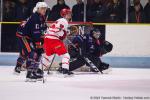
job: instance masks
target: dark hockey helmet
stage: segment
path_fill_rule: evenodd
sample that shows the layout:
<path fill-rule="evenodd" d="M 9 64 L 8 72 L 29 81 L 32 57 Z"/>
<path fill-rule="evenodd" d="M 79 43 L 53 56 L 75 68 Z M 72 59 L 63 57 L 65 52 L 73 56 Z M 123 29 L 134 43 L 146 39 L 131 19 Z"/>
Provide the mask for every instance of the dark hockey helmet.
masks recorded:
<path fill-rule="evenodd" d="M 91 29 L 91 33 L 93 37 L 98 38 L 101 36 L 101 33 L 99 29 L 95 28 L 92 30 Z"/>
<path fill-rule="evenodd" d="M 101 31 L 97 28 L 92 29 L 94 30 L 90 30 L 93 32 L 99 32 Z"/>

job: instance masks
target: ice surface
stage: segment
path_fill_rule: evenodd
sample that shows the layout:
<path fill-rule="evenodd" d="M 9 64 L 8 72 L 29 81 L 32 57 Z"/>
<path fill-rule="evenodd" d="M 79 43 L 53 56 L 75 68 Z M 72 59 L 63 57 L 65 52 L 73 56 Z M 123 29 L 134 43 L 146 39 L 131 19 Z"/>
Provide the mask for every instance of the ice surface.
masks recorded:
<path fill-rule="evenodd" d="M 25 72 L 21 73 L 19 76 L 13 75 L 13 67 L 7 66 L 1 66 L 0 69 L 0 100 L 111 100 L 109 99 L 104 99 L 104 97 L 120 97 L 120 99 L 119 100 L 124 98 L 125 96 L 128 97 L 134 97 L 134 100 L 140 100 L 137 98 L 135 99 L 135 97 L 149 97 L 148 98 L 144 100 L 150 100 L 150 69 L 120 68 L 113 68 L 113 71 L 109 74 L 102 75 L 100 74 L 95 74 L 87 72 L 76 72 L 74 76 L 66 78 L 58 77 L 59 75 L 56 74 L 46 75 L 46 82 L 44 85 L 42 82 L 38 82 L 34 83 L 25 82 Z M 110 99 L 114 100 L 114 98 Z M 126 99 L 129 100 L 131 99 Z"/>

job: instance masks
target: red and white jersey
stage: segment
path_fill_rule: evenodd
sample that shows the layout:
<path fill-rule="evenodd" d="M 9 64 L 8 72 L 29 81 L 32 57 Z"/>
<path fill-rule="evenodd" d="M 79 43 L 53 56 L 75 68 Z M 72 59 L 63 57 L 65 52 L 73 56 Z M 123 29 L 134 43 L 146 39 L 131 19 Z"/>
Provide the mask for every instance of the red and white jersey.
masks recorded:
<path fill-rule="evenodd" d="M 68 22 L 65 18 L 61 18 L 59 19 L 55 22 L 51 24 L 49 28 L 47 30 L 45 34 L 45 38 L 56 39 L 60 39 L 65 38 L 66 34 L 67 36 L 68 28 Z"/>

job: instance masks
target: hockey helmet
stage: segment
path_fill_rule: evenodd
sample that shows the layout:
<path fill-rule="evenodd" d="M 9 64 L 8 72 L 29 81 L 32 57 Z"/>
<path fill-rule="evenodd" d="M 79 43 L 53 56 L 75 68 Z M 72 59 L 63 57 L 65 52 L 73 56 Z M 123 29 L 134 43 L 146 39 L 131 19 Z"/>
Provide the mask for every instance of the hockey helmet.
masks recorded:
<path fill-rule="evenodd" d="M 43 7 L 48 8 L 50 7 L 46 4 L 48 3 L 42 2 L 38 2 L 35 7 L 34 6 L 33 13 L 34 13 L 38 11 L 38 8 L 43 8 L 41 7 L 45 8 Z"/>
<path fill-rule="evenodd" d="M 91 33 L 95 38 L 99 38 L 101 35 L 101 33 L 99 29 L 96 28 L 92 30 Z"/>
<path fill-rule="evenodd" d="M 71 10 L 67 8 L 65 8 L 60 11 L 60 15 L 63 17 L 67 15 L 67 14 L 71 14 Z"/>

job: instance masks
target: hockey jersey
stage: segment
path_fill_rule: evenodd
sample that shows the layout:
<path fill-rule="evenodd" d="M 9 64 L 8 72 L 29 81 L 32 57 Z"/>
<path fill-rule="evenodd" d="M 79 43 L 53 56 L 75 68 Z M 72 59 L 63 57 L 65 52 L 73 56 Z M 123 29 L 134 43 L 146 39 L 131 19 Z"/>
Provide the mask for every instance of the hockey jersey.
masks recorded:
<path fill-rule="evenodd" d="M 93 38 L 91 34 L 86 34 L 82 36 L 81 35 L 77 35 L 73 38 L 72 43 L 76 46 L 77 50 L 79 48 L 82 50 L 79 52 L 77 52 L 85 56 L 90 54 L 91 55 L 98 56 L 99 58 L 101 51 L 101 41 L 99 39 L 95 39 L 94 36 Z"/>
<path fill-rule="evenodd" d="M 46 17 L 42 16 L 36 12 L 37 13 L 33 13 L 26 21 L 23 21 L 20 25 L 17 30 L 16 36 L 20 37 L 24 36 L 30 39 L 34 42 L 42 41 L 41 40 L 41 36 L 44 34 L 42 34 L 47 28 L 47 26 L 45 22 L 45 18 Z"/>
<path fill-rule="evenodd" d="M 55 22 L 51 24 L 49 28 L 47 30 L 45 34 L 45 38 L 54 39 L 61 39 L 61 40 L 65 38 L 68 32 L 68 22 L 65 18 L 61 18 L 59 19 Z"/>

